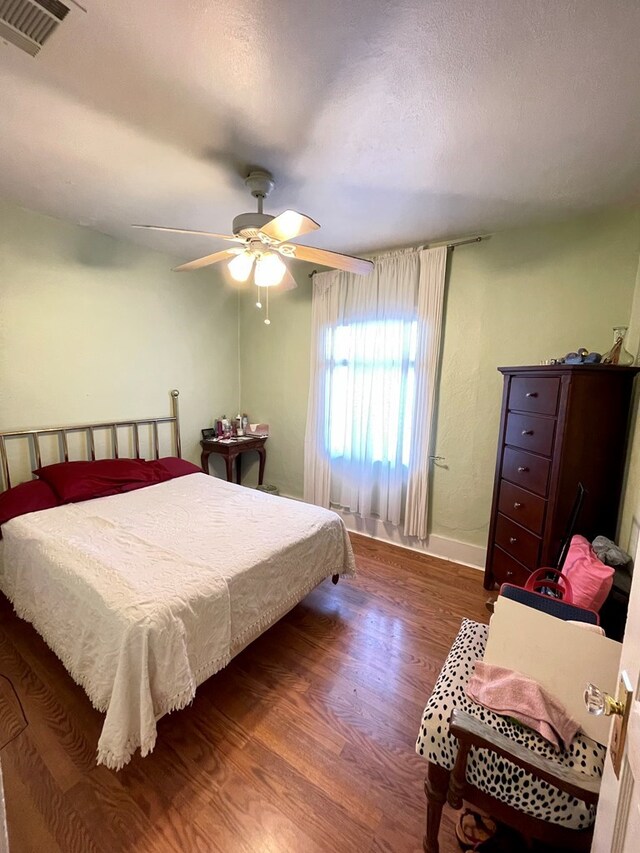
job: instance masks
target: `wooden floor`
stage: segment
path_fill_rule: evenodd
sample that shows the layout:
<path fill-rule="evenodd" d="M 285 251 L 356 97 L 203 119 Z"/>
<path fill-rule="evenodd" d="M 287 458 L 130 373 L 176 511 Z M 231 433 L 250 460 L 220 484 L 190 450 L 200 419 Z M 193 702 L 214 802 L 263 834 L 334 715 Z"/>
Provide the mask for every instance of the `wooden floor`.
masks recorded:
<path fill-rule="evenodd" d="M 0 595 L 0 672 L 13 683 L 29 724 L 20 732 L 20 710 L 5 679 L 0 679 L 0 744 L 15 736 L 1 751 L 12 853 L 59 853 L 201 851 L 280 853 L 387 851 L 421 851 L 425 809 L 423 789 L 424 763 L 413 750 L 423 707 L 463 616 L 486 622 L 482 573 L 359 537 L 353 537 L 359 571 L 356 580 L 324 583 L 224 670 L 200 687 L 193 706 L 160 720 L 156 750 L 144 760 L 138 756 L 119 774 L 95 765 L 95 751 L 102 719 L 32 628 L 15 616 L 6 600 Z M 450 812 L 445 813 L 441 834 L 442 853 L 457 851 Z"/>

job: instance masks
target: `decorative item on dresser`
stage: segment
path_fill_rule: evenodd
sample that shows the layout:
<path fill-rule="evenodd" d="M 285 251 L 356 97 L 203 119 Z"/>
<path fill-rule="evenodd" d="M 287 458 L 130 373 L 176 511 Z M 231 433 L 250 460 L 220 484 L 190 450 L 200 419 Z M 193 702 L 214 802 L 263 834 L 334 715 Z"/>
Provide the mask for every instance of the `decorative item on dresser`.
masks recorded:
<path fill-rule="evenodd" d="M 634 375 L 640 368 L 595 364 L 497 368 L 504 376 L 502 409 L 484 585 L 488 589 L 505 582 L 523 585 L 531 571 L 538 567 L 555 565 L 579 481 L 584 484 L 586 494 L 575 532 L 591 540 L 598 535 L 615 537 L 626 450 L 627 428 Z"/>

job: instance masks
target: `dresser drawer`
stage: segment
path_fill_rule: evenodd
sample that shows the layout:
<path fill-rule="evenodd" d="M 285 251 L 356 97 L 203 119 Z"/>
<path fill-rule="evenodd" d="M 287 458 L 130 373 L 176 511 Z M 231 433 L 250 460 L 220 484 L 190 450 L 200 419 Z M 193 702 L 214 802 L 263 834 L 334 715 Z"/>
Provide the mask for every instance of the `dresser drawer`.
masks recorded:
<path fill-rule="evenodd" d="M 507 444 L 535 452 L 550 457 L 552 449 L 555 427 L 555 419 L 541 417 L 529 414 L 519 414 L 512 412 L 507 417 L 505 440 Z"/>
<path fill-rule="evenodd" d="M 550 465 L 550 460 L 522 451 L 511 448 L 506 446 L 503 453 L 502 474 L 503 478 L 539 495 L 546 496 Z"/>
<path fill-rule="evenodd" d="M 524 586 L 530 574 L 529 570 L 511 557 L 499 547 L 494 547 L 491 568 L 494 578 L 497 584 L 510 583 L 519 586 Z"/>
<path fill-rule="evenodd" d="M 542 498 L 516 486 L 503 479 L 500 486 L 498 509 L 500 513 L 510 518 L 538 535 L 542 533 L 546 501 Z"/>
<path fill-rule="evenodd" d="M 509 394 L 508 409 L 552 415 L 556 414 L 560 383 L 560 379 L 556 377 L 514 377 L 511 382 Z"/>
<path fill-rule="evenodd" d="M 499 512 L 496 526 L 495 541 L 498 546 L 529 569 L 533 570 L 538 567 L 538 559 L 541 541 L 539 537 L 521 527 Z"/>

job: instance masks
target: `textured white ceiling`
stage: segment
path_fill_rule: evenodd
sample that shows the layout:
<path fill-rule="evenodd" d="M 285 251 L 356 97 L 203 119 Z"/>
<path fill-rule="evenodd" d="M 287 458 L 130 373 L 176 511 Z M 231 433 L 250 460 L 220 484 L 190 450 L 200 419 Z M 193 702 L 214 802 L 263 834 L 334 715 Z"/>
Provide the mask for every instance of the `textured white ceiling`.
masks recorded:
<path fill-rule="evenodd" d="M 602 205 L 640 201 L 640 0 L 329 0 L 239 0 L 215 3 L 210 0 L 86 0 L 87 14 L 75 8 L 36 60 L 0 41 L 0 193 L 32 208 L 188 258 L 212 250 L 206 239 L 135 232 L 128 224 L 139 221 L 228 232 L 234 214 L 255 208 L 240 179 L 250 165 L 271 169 L 278 183 L 265 208 L 272 213 L 293 206 L 322 223 L 322 229 L 304 242 L 344 251 L 363 251 L 489 230 Z"/>

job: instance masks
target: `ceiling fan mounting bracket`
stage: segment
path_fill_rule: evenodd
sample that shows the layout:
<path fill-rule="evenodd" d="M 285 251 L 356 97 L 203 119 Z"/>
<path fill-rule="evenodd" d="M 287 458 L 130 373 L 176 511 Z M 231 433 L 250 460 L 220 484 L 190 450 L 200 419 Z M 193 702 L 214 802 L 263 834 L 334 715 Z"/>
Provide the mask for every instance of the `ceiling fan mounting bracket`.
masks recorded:
<path fill-rule="evenodd" d="M 245 184 L 250 191 L 253 197 L 260 199 L 266 198 L 273 189 L 275 184 L 273 177 L 269 172 L 262 170 L 254 170 L 249 173 L 245 180 Z"/>

